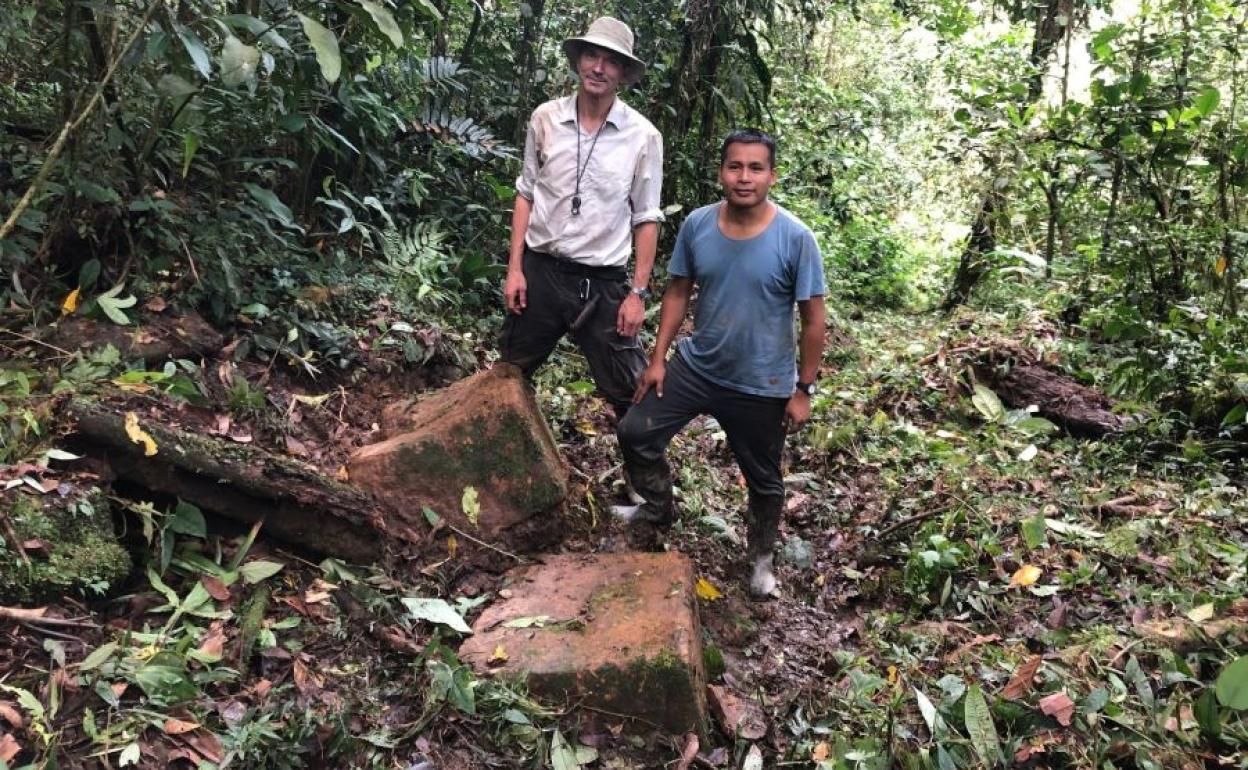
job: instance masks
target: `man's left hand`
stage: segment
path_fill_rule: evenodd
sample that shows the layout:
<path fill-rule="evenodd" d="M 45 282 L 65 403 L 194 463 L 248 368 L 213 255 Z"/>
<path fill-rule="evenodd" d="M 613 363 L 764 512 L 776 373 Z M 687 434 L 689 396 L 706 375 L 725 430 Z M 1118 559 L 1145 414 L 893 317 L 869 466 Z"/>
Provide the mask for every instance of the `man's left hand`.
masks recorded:
<path fill-rule="evenodd" d="M 784 424 L 787 432 L 796 432 L 809 420 L 811 413 L 811 403 L 810 396 L 803 392 L 797 392 L 787 401 L 784 417 Z"/>
<path fill-rule="evenodd" d="M 626 298 L 621 302 L 617 316 L 617 333 L 623 337 L 632 337 L 637 335 L 645 319 L 645 309 L 644 302 L 640 296 L 630 292 Z"/>

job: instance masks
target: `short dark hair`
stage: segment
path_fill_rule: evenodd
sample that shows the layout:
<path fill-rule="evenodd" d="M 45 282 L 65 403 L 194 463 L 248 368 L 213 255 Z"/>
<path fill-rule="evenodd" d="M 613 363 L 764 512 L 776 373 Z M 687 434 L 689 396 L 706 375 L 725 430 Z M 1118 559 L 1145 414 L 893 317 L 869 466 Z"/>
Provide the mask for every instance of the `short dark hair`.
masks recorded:
<path fill-rule="evenodd" d="M 763 144 L 768 150 L 770 166 L 775 168 L 776 152 L 776 143 L 773 137 L 758 129 L 749 128 L 745 129 L 735 129 L 728 133 L 721 146 L 720 159 L 721 167 L 725 160 L 729 146 L 736 143 L 747 144 Z"/>

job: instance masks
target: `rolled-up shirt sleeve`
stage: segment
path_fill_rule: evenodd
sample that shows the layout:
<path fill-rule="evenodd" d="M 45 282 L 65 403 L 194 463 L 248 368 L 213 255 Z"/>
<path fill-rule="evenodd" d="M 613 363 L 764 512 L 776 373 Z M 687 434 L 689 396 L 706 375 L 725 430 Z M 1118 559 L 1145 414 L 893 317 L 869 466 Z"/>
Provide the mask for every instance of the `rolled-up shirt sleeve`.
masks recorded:
<path fill-rule="evenodd" d="M 663 150 L 661 135 L 656 131 L 650 131 L 646 137 L 644 146 L 637 159 L 630 192 L 630 201 L 632 208 L 631 225 L 635 227 L 645 222 L 663 222 L 664 218 L 660 204 L 662 180 Z"/>
<path fill-rule="evenodd" d="M 522 170 L 515 183 L 516 193 L 532 202 L 534 196 L 534 192 L 539 165 L 538 146 L 539 136 L 538 117 L 536 111 L 530 119 L 526 133 Z"/>

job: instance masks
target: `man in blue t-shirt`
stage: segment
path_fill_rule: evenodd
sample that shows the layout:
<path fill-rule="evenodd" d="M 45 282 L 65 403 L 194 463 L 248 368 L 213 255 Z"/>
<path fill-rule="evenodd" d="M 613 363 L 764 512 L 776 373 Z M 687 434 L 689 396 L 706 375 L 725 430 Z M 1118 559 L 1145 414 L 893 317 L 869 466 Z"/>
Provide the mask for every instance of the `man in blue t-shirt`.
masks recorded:
<path fill-rule="evenodd" d="M 668 270 L 671 280 L 662 300 L 656 346 L 634 392 L 634 405 L 617 428 L 628 477 L 645 502 L 638 506 L 617 506 L 612 512 L 631 523 L 664 526 L 674 521 L 671 476 L 664 452 L 673 437 L 694 417 L 708 413 L 720 423 L 749 487 L 748 558 L 751 566 L 750 593 L 764 599 L 776 590 L 773 555 L 784 499 L 781 459 L 786 429 L 795 430 L 809 418 L 814 385 L 824 345 L 825 287 L 821 256 L 811 230 L 767 197 L 775 180 L 775 140 L 758 130 L 730 132 L 722 144 L 719 177 L 725 200 L 696 210 L 682 224 Z M 692 335 L 681 341 L 669 363 L 667 353 L 685 317 L 695 285 L 698 289 Z M 795 334 L 794 305 L 801 320 L 800 336 Z M 795 349 L 800 351 L 800 367 L 795 364 Z"/>

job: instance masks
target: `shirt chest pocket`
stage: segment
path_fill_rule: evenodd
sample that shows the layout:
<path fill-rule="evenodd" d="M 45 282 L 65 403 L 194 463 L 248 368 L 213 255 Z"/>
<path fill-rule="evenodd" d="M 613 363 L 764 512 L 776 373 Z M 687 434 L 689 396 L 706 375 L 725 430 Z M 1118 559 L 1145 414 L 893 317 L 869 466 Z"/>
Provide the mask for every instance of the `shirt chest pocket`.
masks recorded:
<path fill-rule="evenodd" d="M 630 197 L 633 175 L 632 164 L 618 155 L 605 155 L 600 158 L 596 152 L 582 181 L 582 190 L 589 192 L 586 180 L 592 185 L 592 193 L 601 200 L 608 202 L 626 204 Z"/>

